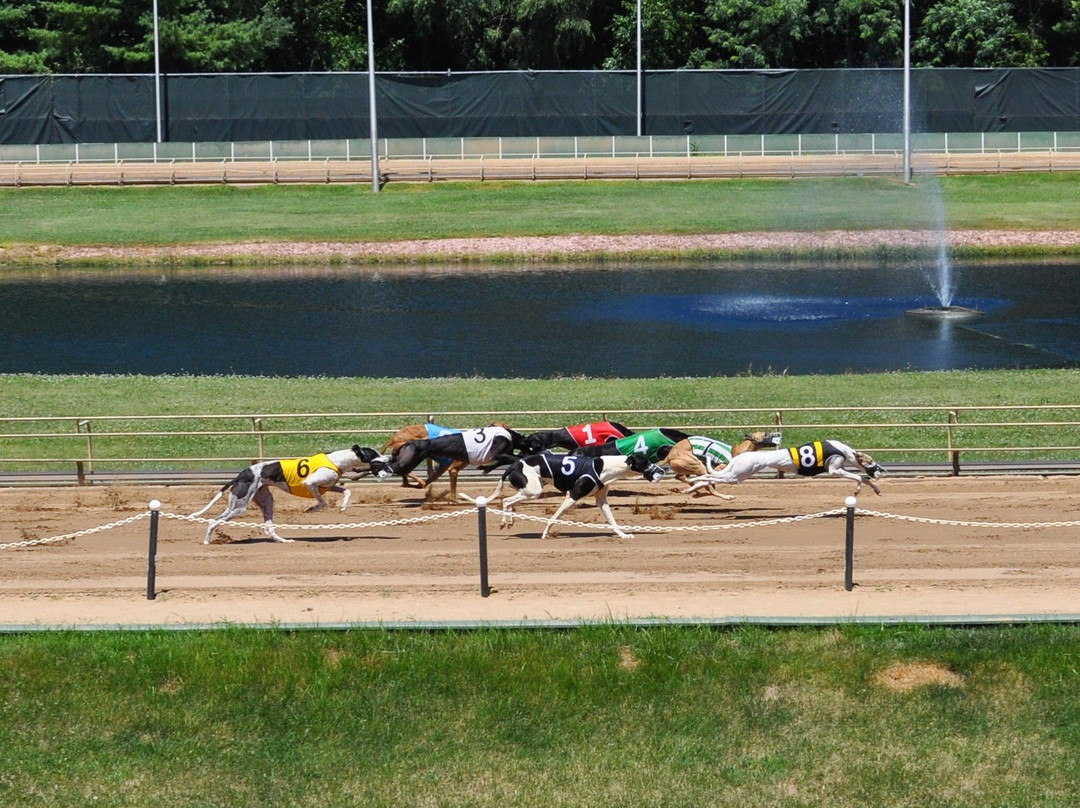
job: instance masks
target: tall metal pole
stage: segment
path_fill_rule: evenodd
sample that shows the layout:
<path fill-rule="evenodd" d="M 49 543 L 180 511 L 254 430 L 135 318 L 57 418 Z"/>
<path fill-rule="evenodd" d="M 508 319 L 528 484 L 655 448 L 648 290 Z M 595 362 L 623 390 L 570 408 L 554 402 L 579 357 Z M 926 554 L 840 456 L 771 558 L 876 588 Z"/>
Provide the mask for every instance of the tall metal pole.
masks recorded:
<path fill-rule="evenodd" d="M 643 132 L 642 107 L 642 0 L 637 0 L 636 7 L 636 126 L 636 136 L 641 137 Z"/>
<path fill-rule="evenodd" d="M 903 70 L 903 146 L 904 153 L 903 166 L 903 178 L 905 183 L 910 184 L 912 179 L 911 152 L 911 109 L 910 86 L 910 0 L 904 0 L 904 37 Z"/>
<path fill-rule="evenodd" d="M 375 65 L 372 6 L 371 0 L 367 0 L 366 8 L 367 20 L 367 36 L 369 87 L 369 109 L 371 153 L 372 189 L 376 194 L 380 191 L 377 123 L 375 87 Z"/>
<path fill-rule="evenodd" d="M 153 0 L 153 39 L 154 61 L 154 86 L 156 130 L 156 142 L 161 144 L 163 137 L 160 83 L 160 59 L 158 13 L 158 0 Z"/>

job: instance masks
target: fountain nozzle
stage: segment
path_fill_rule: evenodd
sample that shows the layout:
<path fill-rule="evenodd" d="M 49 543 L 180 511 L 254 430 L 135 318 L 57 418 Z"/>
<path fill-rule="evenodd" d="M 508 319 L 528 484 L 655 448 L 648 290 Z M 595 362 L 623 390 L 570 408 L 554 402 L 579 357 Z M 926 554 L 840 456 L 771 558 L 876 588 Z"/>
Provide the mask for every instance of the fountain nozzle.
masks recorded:
<path fill-rule="evenodd" d="M 907 315 L 915 317 L 929 319 L 948 320 L 969 319 L 982 316 L 983 312 L 976 309 L 960 306 L 936 306 L 909 310 L 905 311 Z"/>

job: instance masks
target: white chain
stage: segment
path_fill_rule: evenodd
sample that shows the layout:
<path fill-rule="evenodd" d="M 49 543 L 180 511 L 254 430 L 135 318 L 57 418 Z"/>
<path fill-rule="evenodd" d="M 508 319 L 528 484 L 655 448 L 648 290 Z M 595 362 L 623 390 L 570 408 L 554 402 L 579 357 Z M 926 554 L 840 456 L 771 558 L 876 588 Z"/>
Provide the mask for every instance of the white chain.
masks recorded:
<path fill-rule="evenodd" d="M 389 526 L 398 526 L 415 524 L 459 517 L 468 514 L 475 513 L 475 509 L 464 509 L 450 512 L 404 519 L 396 519 L 381 521 L 335 524 L 306 524 L 302 525 L 273 523 L 274 529 L 299 530 L 356 529 Z M 230 520 L 224 523 L 219 519 L 163 513 L 161 517 L 171 519 L 196 523 L 225 525 L 261 529 L 265 526 L 261 523 L 256 523 Z"/>
<path fill-rule="evenodd" d="M 857 514 L 918 523 L 954 526 L 1000 528 L 1030 529 L 1080 526 L 1080 521 L 1039 522 L 1021 523 L 1005 523 L 942 519 L 926 517 L 903 516 L 870 510 L 857 509 Z"/>
<path fill-rule="evenodd" d="M 712 525 L 660 526 L 654 525 L 644 526 L 620 525 L 620 528 L 629 531 L 661 533 L 678 532 L 700 532 L 718 530 L 733 530 L 797 522 L 844 514 L 844 508 L 811 514 L 762 520 Z M 608 527 L 599 523 L 579 522 L 559 519 L 552 524 L 579 527 Z M 548 518 L 515 512 L 511 513 L 515 519 L 548 522 Z M 502 509 L 488 508 L 492 514 L 506 514 Z"/>
<path fill-rule="evenodd" d="M 732 530 L 771 526 L 842 515 L 847 509 L 841 508 L 807 515 L 712 525 L 649 526 L 631 525 L 619 526 L 628 531 L 663 533 Z M 857 509 L 857 514 L 916 523 L 971 527 L 1029 529 L 1075 527 L 1080 526 L 1080 521 L 1032 522 L 1001 523 L 905 516 L 870 510 Z M 468 508 L 450 512 L 404 519 L 338 524 L 275 524 L 276 528 L 292 530 L 358 529 L 388 526 L 402 526 L 455 518 L 475 513 L 475 509 Z M 121 520 L 91 528 L 52 537 L 0 544 L 0 550 L 49 544 L 94 534 L 137 522 L 150 516 L 152 512 L 146 511 Z M 161 512 L 162 518 L 205 524 L 226 524 L 214 519 Z M 515 512 L 509 513 L 503 510 L 489 507 L 488 511 L 494 515 L 512 515 L 515 519 L 547 523 L 546 517 Z M 602 524 L 565 520 L 555 520 L 553 524 L 594 529 Z M 261 529 L 264 524 L 251 522 L 229 521 L 233 526 Z"/>
<path fill-rule="evenodd" d="M 150 515 L 150 510 L 112 523 L 52 537 L 0 544 L 0 550 L 53 543 L 81 537 L 123 526 L 146 518 Z"/>

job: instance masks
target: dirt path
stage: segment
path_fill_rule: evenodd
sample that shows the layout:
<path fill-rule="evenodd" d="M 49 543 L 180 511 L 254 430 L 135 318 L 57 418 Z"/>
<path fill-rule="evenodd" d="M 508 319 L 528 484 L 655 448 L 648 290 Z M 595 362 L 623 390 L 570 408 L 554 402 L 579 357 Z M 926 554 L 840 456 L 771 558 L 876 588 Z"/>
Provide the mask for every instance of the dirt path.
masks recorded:
<path fill-rule="evenodd" d="M 750 523 L 841 509 L 851 484 L 832 480 L 753 480 L 733 489 L 735 502 L 680 496 L 670 478 L 657 484 L 627 483 L 611 497 L 619 523 L 664 530 L 683 526 L 706 529 L 664 533 L 639 531 L 633 540 L 620 540 L 596 522 L 602 517 L 592 504 L 570 512 L 587 526 L 562 526 L 554 538 L 539 541 L 540 521 L 520 521 L 510 530 L 499 530 L 497 517 L 489 516 L 490 597 L 479 596 L 477 514 L 440 499 L 432 504 L 392 482 L 358 484 L 351 510 L 306 514 L 301 500 L 279 495 L 278 522 L 321 527 L 308 531 L 282 531 L 294 544 L 265 542 L 257 528 L 231 525 L 221 529 L 226 543 L 203 546 L 204 525 L 167 518 L 161 524 L 155 601 L 146 598 L 149 519 L 56 544 L 0 549 L 0 624 L 186 624 L 219 622 L 334 623 L 358 621 L 499 621 L 575 619 L 855 616 L 1080 614 L 1080 525 L 1027 528 L 930 524 L 860 515 L 856 524 L 854 591 L 844 591 L 844 520 L 840 516 L 748 527 Z M 858 507 L 906 516 L 999 523 L 1080 522 L 1080 476 L 994 476 L 951 478 L 922 477 L 885 479 L 881 498 L 864 489 Z M 204 505 L 214 491 L 204 486 L 91 487 L 0 489 L 0 543 L 50 537 L 102 525 L 147 511 L 149 500 L 160 499 L 164 513 L 186 514 Z M 444 516 L 418 524 L 336 528 L 332 525 Z M 557 501 L 550 495 L 521 509 L 535 516 L 552 514 Z M 466 490 L 485 494 L 491 483 L 475 481 Z"/>
<path fill-rule="evenodd" d="M 267 241 L 158 247 L 88 247 L 0 244 L 0 266 L 99 264 L 103 262 L 145 265 L 221 264 L 236 262 L 257 265 L 383 264 L 398 261 L 466 262 L 495 255 L 501 259 L 530 260 L 570 259 L 575 257 L 620 258 L 637 255 L 730 254 L 815 250 L 858 253 L 882 249 L 930 245 L 936 234 L 922 230 L 817 231 L 813 232 L 776 232 L 772 231 L 683 235 L 566 235 L 562 236 L 457 238 L 376 242 L 283 242 Z M 947 237 L 950 247 L 1005 247 L 1080 250 L 1080 230 L 1035 231 L 950 229 Z M 472 265 L 479 270 L 485 265 Z"/>

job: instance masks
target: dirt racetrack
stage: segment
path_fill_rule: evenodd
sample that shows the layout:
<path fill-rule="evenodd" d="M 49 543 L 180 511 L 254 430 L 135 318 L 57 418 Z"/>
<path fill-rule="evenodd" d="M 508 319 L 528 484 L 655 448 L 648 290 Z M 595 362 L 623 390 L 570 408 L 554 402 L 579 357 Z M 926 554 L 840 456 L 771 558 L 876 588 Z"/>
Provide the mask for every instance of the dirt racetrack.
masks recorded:
<path fill-rule="evenodd" d="M 842 509 L 851 483 L 830 479 L 757 479 L 725 489 L 738 497 L 732 502 L 682 496 L 670 476 L 659 483 L 626 483 L 612 492 L 611 501 L 619 524 L 663 530 L 693 525 L 709 530 L 637 533 L 630 541 L 612 536 L 591 500 L 566 518 L 590 524 L 561 526 L 554 537 L 540 541 L 540 521 L 518 521 L 510 530 L 500 530 L 496 514 L 487 518 L 491 596 L 479 595 L 477 513 L 439 497 L 448 487 L 436 482 L 433 502 L 393 481 L 358 483 L 350 510 L 304 513 L 307 502 L 278 493 L 277 523 L 315 526 L 314 530 L 280 530 L 295 543 L 270 543 L 257 527 L 230 524 L 220 529 L 222 543 L 202 545 L 205 524 L 162 517 L 157 558 L 156 599 L 147 599 L 149 518 L 55 543 L 0 549 L 0 625 L 143 625 L 220 623 L 334 624 L 353 622 L 620 620 L 635 618 L 731 618 L 1080 615 L 1080 524 L 1045 524 L 1080 521 L 1080 476 L 1018 476 L 886 477 L 880 498 L 864 487 L 857 507 L 908 517 L 996 523 L 973 525 L 934 524 L 859 514 L 855 522 L 854 591 L 844 589 L 845 520 L 842 515 L 749 527 L 749 523 Z M 53 537 L 144 514 L 153 498 L 161 501 L 163 514 L 187 514 L 204 505 L 213 493 L 211 486 L 94 486 L 0 489 L 0 544 Z M 551 493 L 518 512 L 547 517 L 558 499 Z M 444 517 L 414 524 L 335 528 L 331 526 L 436 516 Z M 490 493 L 492 481 L 476 480 L 462 485 L 473 495 Z M 249 525 L 260 519 L 254 507 L 245 517 Z M 1040 527 L 1006 527 L 1005 523 L 1040 523 Z"/>

